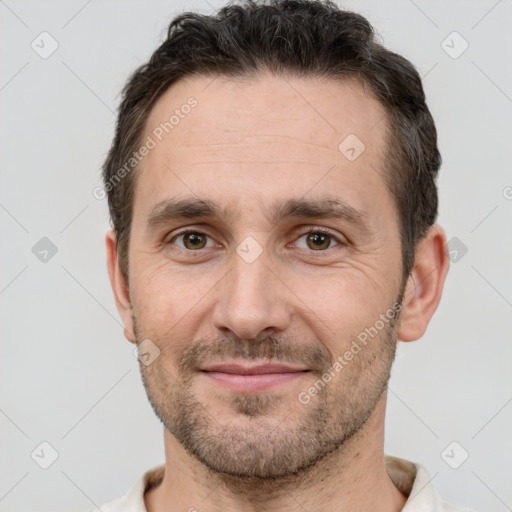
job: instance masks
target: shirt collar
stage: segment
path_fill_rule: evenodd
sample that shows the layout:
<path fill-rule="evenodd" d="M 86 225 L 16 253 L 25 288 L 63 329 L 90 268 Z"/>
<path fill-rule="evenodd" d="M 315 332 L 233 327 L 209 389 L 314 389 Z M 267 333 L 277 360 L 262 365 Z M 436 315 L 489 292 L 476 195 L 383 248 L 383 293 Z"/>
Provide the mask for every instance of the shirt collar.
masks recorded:
<path fill-rule="evenodd" d="M 384 460 L 387 473 L 394 484 L 408 498 L 402 512 L 414 512 L 431 511 L 442 512 L 446 510 L 457 510 L 455 509 L 445 509 L 445 505 L 432 485 L 427 471 L 422 465 L 400 458 L 384 454 Z M 114 501 L 110 505 L 116 505 L 111 508 L 102 507 L 103 512 L 147 512 L 144 500 L 144 493 L 152 487 L 161 483 L 165 470 L 165 464 L 161 464 L 147 471 L 140 476 L 125 496 Z"/>

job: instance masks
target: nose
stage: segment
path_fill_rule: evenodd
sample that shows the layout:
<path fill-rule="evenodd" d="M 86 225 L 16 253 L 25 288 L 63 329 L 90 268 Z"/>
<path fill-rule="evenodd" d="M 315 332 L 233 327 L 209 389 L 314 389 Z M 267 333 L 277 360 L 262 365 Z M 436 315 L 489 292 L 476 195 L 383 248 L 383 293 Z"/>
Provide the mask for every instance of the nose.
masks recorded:
<path fill-rule="evenodd" d="M 264 251 L 258 258 L 250 263 L 246 261 L 237 253 L 233 255 L 231 268 L 219 283 L 218 290 L 218 301 L 215 306 L 213 314 L 213 322 L 215 327 L 222 331 L 230 330 L 233 334 L 243 339 L 255 339 L 265 330 L 283 331 L 287 329 L 290 323 L 292 305 L 289 301 L 292 294 L 286 284 L 278 277 L 277 272 L 269 267 Z"/>

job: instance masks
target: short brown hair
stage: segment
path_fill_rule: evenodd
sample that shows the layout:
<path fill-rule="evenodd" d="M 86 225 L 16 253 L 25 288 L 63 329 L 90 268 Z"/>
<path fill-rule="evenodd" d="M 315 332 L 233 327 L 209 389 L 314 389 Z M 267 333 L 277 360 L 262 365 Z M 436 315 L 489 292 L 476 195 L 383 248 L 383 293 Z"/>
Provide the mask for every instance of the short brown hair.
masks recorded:
<path fill-rule="evenodd" d="M 372 27 L 363 16 L 341 9 L 331 1 L 288 0 L 246 1 L 241 4 L 226 6 L 213 15 L 186 13 L 177 16 L 170 24 L 166 39 L 146 63 L 134 72 L 123 89 L 114 140 L 103 167 L 103 177 L 111 219 L 116 236 L 121 271 L 128 282 L 128 251 L 137 166 L 120 179 L 120 171 L 141 144 L 146 121 L 152 108 L 165 91 L 180 78 L 193 75 L 237 77 L 249 76 L 259 71 L 269 70 L 277 75 L 287 73 L 303 76 L 339 79 L 356 78 L 368 86 L 387 111 L 390 139 L 387 145 L 384 167 L 384 177 L 388 188 L 395 200 L 400 220 L 403 276 L 407 276 L 412 268 L 417 243 L 436 220 L 438 205 L 436 178 L 441 162 L 434 122 L 427 106 L 420 76 L 413 65 L 405 58 L 384 48 L 376 39 Z"/>

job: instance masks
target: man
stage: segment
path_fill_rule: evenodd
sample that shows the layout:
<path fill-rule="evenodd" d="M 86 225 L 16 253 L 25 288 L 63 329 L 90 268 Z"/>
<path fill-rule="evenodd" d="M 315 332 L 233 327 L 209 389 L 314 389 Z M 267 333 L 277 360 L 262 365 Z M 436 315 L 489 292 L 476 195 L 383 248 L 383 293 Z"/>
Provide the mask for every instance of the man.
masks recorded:
<path fill-rule="evenodd" d="M 171 22 L 167 39 L 124 88 L 115 138 L 103 170 L 113 228 L 106 236 L 109 275 L 127 340 L 137 345 L 143 382 L 153 409 L 163 423 L 166 463 L 142 474 L 127 495 L 101 507 L 102 512 L 322 510 L 437 511 L 464 510 L 442 502 L 422 465 L 383 454 L 384 424 L 388 382 L 398 340 L 409 342 L 421 338 L 439 303 L 449 264 L 444 230 L 434 223 L 437 216 L 436 179 L 440 164 L 436 133 L 418 74 L 408 61 L 377 44 L 368 21 L 331 3 L 279 0 L 231 5 L 210 16 L 185 13 Z"/>

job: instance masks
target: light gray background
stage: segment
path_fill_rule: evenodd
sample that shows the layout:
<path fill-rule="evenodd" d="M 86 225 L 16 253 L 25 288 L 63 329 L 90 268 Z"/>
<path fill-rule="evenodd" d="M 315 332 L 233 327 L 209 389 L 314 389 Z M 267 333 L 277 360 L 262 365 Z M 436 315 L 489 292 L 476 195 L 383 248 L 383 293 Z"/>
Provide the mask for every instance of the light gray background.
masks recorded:
<path fill-rule="evenodd" d="M 100 166 L 111 142 L 120 90 L 134 68 L 145 61 L 162 40 L 171 17 L 185 9 L 209 13 L 222 3 L 204 0 L 192 2 L 99 0 L 48 2 L 0 0 L 0 135 L 2 184 L 0 194 L 1 249 L 0 300 L 1 351 L 0 369 L 0 511 L 86 511 L 126 492 L 140 473 L 164 461 L 162 429 L 146 399 L 132 345 L 125 340 L 108 281 L 103 237 L 108 225 L 106 201 L 95 200 L 91 191 L 100 184 Z M 444 163 L 440 175 L 440 224 L 469 250 L 451 266 L 441 304 L 422 341 L 400 345 L 390 384 L 385 452 L 424 464 L 444 499 L 485 512 L 512 510 L 512 394 L 510 321 L 512 308 L 512 229 L 511 120 L 512 110 L 512 4 L 511 0 L 461 1 L 363 1 L 342 3 L 368 17 L 387 46 L 409 58 L 422 74 L 430 108 L 436 120 Z M 30 455 L 45 440 L 60 454 L 54 464 L 44 471 Z M 30 45 L 45 30 L 60 44 L 50 58 L 42 59 Z M 469 43 L 469 48 L 455 60 L 440 45 L 455 30 Z M 450 468 L 440 454 L 453 440 L 460 444 L 452 458 L 466 450 L 470 457 L 457 469 Z M 48 237 L 57 247 L 58 253 L 43 264 L 31 250 L 42 237 Z M 462 40 L 451 38 L 452 53 L 461 48 Z"/>

